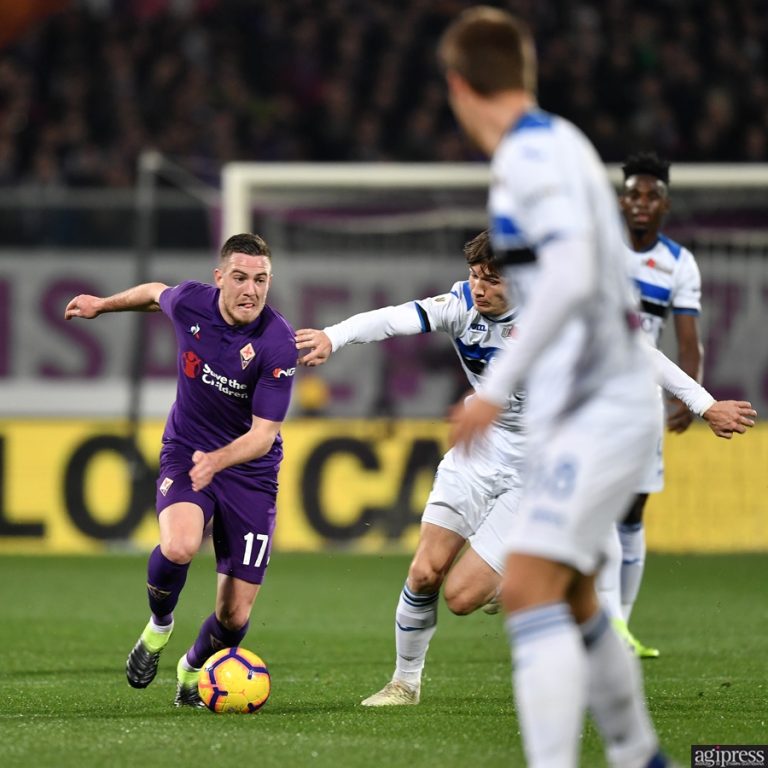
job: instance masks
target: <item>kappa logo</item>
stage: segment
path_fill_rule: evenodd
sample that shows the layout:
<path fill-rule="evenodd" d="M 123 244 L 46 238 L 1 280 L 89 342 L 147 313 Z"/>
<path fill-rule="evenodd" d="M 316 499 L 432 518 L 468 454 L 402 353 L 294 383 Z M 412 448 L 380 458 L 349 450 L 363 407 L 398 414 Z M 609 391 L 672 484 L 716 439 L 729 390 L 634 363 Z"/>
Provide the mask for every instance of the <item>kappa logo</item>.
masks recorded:
<path fill-rule="evenodd" d="M 198 340 L 200 339 L 200 328 L 199 324 L 195 323 L 195 324 L 189 327 L 189 333 L 192 334 L 195 339 Z"/>
<path fill-rule="evenodd" d="M 284 377 L 290 377 L 294 375 L 296 371 L 296 367 L 292 367 L 287 369 L 275 368 L 272 373 L 273 377 L 277 379 Z"/>
<path fill-rule="evenodd" d="M 166 496 L 169 490 L 173 483 L 173 479 L 169 477 L 165 477 L 159 487 L 159 489 L 162 495 Z"/>
<path fill-rule="evenodd" d="M 240 350 L 240 354 L 241 368 L 244 370 L 255 356 L 255 350 L 250 342 Z"/>
<path fill-rule="evenodd" d="M 167 598 L 171 594 L 171 590 L 163 590 L 147 582 L 147 589 L 154 599 L 161 601 Z"/>

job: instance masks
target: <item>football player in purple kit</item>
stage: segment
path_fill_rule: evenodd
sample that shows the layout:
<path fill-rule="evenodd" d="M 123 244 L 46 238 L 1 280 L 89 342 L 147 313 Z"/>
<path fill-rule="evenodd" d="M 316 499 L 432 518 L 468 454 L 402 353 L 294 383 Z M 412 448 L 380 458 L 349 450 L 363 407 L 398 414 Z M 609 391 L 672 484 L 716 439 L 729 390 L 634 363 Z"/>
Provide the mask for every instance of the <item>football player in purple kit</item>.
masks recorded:
<path fill-rule="evenodd" d="M 207 658 L 218 649 L 240 644 L 247 632 L 250 613 L 268 565 L 275 522 L 278 469 L 283 455 L 280 427 L 288 408 L 297 359 L 293 330 L 282 316 L 265 303 L 272 277 L 270 250 L 262 238 L 251 233 L 231 236 L 222 247 L 218 266 L 214 270 L 215 286 L 188 281 L 172 287 L 159 283 L 145 283 L 106 298 L 79 294 L 66 305 L 65 318 L 91 319 L 110 311 L 163 311 L 173 323 L 178 345 L 178 392 L 164 428 L 156 499 L 161 542 L 149 556 L 147 588 L 151 617 L 125 663 L 128 681 L 132 687 L 146 688 L 156 676 L 159 658 L 172 633 L 174 611 L 186 579 L 189 566 L 201 544 L 206 526 L 213 519 L 213 539 L 218 575 L 215 611 L 202 623 L 197 639 L 177 664 L 176 706 L 202 706 L 197 691 L 197 672 Z"/>

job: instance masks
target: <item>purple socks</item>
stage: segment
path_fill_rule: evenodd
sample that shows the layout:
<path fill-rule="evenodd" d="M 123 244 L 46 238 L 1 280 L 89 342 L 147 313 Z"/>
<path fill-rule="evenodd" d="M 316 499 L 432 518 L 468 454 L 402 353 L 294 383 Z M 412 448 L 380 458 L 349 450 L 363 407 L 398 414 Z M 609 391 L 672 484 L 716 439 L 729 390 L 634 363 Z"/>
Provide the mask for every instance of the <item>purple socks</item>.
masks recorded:
<path fill-rule="evenodd" d="M 248 631 L 249 622 L 237 630 L 230 630 L 220 623 L 215 614 L 211 614 L 202 624 L 197 639 L 186 655 L 188 663 L 194 668 L 200 668 L 212 654 L 224 648 L 238 646 Z"/>
<path fill-rule="evenodd" d="M 190 563 L 177 564 L 169 560 L 163 555 L 158 545 L 149 556 L 147 572 L 147 590 L 150 609 L 157 623 L 161 625 L 171 624 L 173 612 L 185 583 Z"/>

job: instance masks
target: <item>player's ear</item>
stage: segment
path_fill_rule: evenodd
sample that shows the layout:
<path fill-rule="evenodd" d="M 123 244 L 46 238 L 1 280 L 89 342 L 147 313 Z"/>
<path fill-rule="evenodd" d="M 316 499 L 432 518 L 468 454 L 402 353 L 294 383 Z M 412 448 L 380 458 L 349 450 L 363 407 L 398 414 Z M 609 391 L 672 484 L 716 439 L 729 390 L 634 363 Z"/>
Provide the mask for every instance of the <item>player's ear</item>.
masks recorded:
<path fill-rule="evenodd" d="M 216 286 L 220 288 L 223 280 L 223 273 L 220 268 L 216 267 L 213 271 L 213 275 Z"/>
<path fill-rule="evenodd" d="M 459 73 L 452 69 L 446 69 L 445 76 L 449 91 L 452 96 L 459 96 L 464 95 L 472 90 L 467 82 Z"/>

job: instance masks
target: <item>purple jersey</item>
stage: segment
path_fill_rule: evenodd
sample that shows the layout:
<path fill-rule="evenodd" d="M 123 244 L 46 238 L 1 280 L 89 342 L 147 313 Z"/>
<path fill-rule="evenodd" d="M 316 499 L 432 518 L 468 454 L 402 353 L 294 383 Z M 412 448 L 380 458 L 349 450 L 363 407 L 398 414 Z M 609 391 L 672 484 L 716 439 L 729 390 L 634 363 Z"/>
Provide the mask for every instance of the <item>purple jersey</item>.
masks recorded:
<path fill-rule="evenodd" d="M 287 412 L 297 360 L 293 329 L 278 312 L 266 305 L 255 321 L 245 326 L 231 326 L 226 323 L 218 308 L 219 290 L 211 285 L 188 281 L 162 291 L 159 302 L 161 310 L 173 321 L 178 347 L 178 378 L 176 400 L 169 413 L 162 442 L 180 444 L 191 450 L 213 451 L 226 445 L 250 430 L 253 416 L 278 422 L 283 420 Z M 276 473 L 282 458 L 282 439 L 279 434 L 271 448 L 263 457 L 231 468 L 253 474 Z"/>

